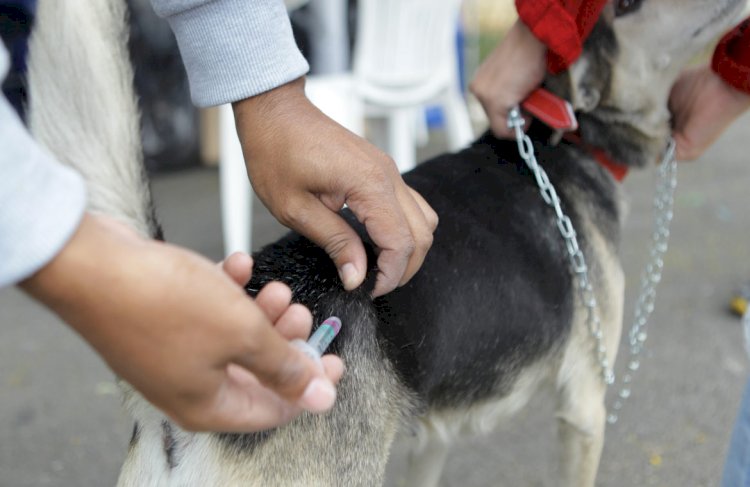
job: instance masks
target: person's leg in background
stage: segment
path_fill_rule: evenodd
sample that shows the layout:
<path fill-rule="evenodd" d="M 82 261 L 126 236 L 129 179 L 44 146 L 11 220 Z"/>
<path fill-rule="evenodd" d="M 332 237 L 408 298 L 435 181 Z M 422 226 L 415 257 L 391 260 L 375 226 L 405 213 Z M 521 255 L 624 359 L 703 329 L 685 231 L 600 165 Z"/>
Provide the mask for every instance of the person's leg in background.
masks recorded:
<path fill-rule="evenodd" d="M 722 487 L 750 487 L 750 378 L 744 391 L 732 434 L 724 468 L 722 480 Z M 750 353 L 750 311 L 746 310 L 743 319 L 743 325 L 745 333 L 746 347 Z"/>
<path fill-rule="evenodd" d="M 722 487 L 743 487 L 750 486 L 750 437 L 750 381 L 748 381 L 748 385 L 746 386 L 732 434 L 729 448 L 723 473 L 722 482 Z"/>

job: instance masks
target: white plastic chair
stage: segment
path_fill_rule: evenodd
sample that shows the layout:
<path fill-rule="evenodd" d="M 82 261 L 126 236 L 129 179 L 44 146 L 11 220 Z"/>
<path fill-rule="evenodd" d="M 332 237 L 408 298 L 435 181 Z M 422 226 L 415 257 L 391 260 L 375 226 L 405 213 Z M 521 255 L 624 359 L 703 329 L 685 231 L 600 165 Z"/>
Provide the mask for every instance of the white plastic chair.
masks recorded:
<path fill-rule="evenodd" d="M 355 90 L 364 102 L 367 117 L 385 117 L 387 128 L 382 146 L 394 159 L 403 173 L 416 166 L 416 147 L 426 105 L 439 105 L 443 111 L 447 138 L 450 150 L 457 150 L 470 143 L 473 137 L 469 116 L 460 88 L 455 40 L 462 0 L 359 0 L 358 29 L 354 55 L 353 72 Z"/>
<path fill-rule="evenodd" d="M 219 107 L 219 145 L 220 149 L 219 170 L 222 228 L 225 257 L 236 251 L 250 252 L 252 240 L 252 190 L 248 179 L 241 147 L 237 134 L 231 104 L 226 104 Z"/>
<path fill-rule="evenodd" d="M 416 147 L 419 140 L 424 138 L 424 107 L 437 104 L 443 111 L 448 145 L 451 150 L 457 150 L 469 144 L 473 138 L 469 115 L 459 87 L 457 57 L 455 39 L 461 0 L 358 0 L 358 27 L 352 72 L 308 76 L 306 88 L 308 98 L 330 117 L 358 135 L 364 135 L 364 118 L 382 118 L 385 122 L 385 131 L 376 142 L 394 158 L 401 172 L 406 172 L 416 166 Z M 238 250 L 249 251 L 251 247 L 251 193 L 233 123 L 231 107 L 222 107 L 221 172 L 220 178 L 225 254 Z"/>
<path fill-rule="evenodd" d="M 358 25 L 352 73 L 308 77 L 308 98 L 330 117 L 360 135 L 364 134 L 364 124 L 355 120 L 363 114 L 369 119 L 384 119 L 385 127 L 380 133 L 375 130 L 375 124 L 371 124 L 368 137 L 393 157 L 402 173 L 416 166 L 416 147 L 426 140 L 424 109 L 431 104 L 442 107 L 449 149 L 457 150 L 472 142 L 473 136 L 469 114 L 460 89 L 455 39 L 462 0 L 359 0 Z"/>

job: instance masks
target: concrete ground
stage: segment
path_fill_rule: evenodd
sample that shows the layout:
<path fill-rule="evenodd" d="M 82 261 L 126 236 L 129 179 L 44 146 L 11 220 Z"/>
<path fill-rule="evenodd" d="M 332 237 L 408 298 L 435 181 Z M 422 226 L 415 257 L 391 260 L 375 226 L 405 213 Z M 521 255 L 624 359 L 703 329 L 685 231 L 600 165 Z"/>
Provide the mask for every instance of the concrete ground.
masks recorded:
<path fill-rule="evenodd" d="M 609 427 L 597 485 L 613 487 L 654 486 L 692 487 L 717 485 L 734 416 L 748 369 L 739 320 L 727 312 L 728 299 L 741 282 L 750 279 L 750 233 L 748 143 L 750 116 L 739 121 L 699 162 L 681 165 L 672 240 L 649 334 L 648 349 L 629 402 L 617 426 Z M 119 397 L 111 374 L 96 355 L 60 321 L 15 289 L 0 290 L 0 487 L 44 486 L 94 486 L 114 484 L 129 436 L 132 423 L 120 409 Z M 554 485 L 555 429 L 550 398 L 542 394 L 516 421 L 487 437 L 461 441 L 451 450 L 442 485 L 534 487 Z M 203 169 L 157 176 L 152 183 L 168 240 L 196 250 L 213 259 L 222 257 L 217 172 Z M 631 174 L 625 184 L 632 207 L 622 250 L 629 286 L 626 293 L 626 327 L 629 322 L 652 219 L 653 172 Z M 254 225 L 257 246 L 273 240 L 284 230 L 257 204 Z M 388 476 L 390 486 L 396 486 L 404 465 L 404 447 L 397 441 Z"/>

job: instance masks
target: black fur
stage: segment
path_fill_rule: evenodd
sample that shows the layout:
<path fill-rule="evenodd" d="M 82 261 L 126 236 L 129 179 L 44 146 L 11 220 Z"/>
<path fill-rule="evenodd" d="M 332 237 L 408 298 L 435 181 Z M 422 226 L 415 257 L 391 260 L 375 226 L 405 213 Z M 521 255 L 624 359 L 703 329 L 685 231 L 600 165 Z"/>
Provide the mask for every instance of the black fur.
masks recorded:
<path fill-rule="evenodd" d="M 137 444 L 140 438 L 140 427 L 138 421 L 134 422 L 134 423 L 128 448 L 131 449 Z"/>
<path fill-rule="evenodd" d="M 343 290 L 333 263 L 321 249 L 294 232 L 256 253 L 253 277 L 246 287 L 251 296 L 273 279 L 290 285 L 295 299 L 312 309 L 317 324 L 330 315 L 338 315 L 344 324 L 330 351 L 346 357 L 348 348 L 361 346 L 363 331 L 353 327 L 374 326 L 376 336 L 370 352 L 393 364 L 401 380 L 417 399 L 418 409 L 460 408 L 489 398 L 503 397 L 519 371 L 564 342 L 570 330 L 574 295 L 566 248 L 558 232 L 553 209 L 543 202 L 533 176 L 518 156 L 515 143 L 484 135 L 472 146 L 456 154 L 447 154 L 426 162 L 404 176 L 407 183 L 422 194 L 441 217 L 434 241 L 421 270 L 404 287 L 373 301 L 368 297 L 374 275 L 374 255 L 368 243 L 371 268 L 366 286 L 349 293 Z M 581 208 L 586 208 L 595 224 L 615 242 L 619 236 L 616 191 L 610 176 L 576 147 L 550 147 L 543 142 L 548 134 L 541 130 L 535 135 L 537 155 L 559 192 L 565 210 L 578 228 Z M 222 436 L 231 447 L 251 450 L 268 437 L 269 433 Z M 373 312 L 377 319 L 362 326 L 361 315 Z M 578 235 L 583 249 L 586 245 L 585 235 Z M 348 387 L 340 387 L 340 394 L 347 394 Z M 354 225 L 366 240 L 361 226 Z"/>
<path fill-rule="evenodd" d="M 165 420 L 161 422 L 162 430 L 163 449 L 165 454 L 165 461 L 170 469 L 174 469 L 177 465 L 177 461 L 175 457 L 175 452 L 177 444 L 173 432 L 171 423 Z"/>

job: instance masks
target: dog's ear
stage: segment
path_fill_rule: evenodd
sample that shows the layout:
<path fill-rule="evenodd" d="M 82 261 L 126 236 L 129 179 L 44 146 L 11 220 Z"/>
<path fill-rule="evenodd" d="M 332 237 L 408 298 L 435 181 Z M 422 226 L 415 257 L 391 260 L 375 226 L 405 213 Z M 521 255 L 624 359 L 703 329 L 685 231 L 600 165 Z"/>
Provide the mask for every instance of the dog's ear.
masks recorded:
<path fill-rule="evenodd" d="M 584 112 L 589 112 L 597 107 L 602 97 L 602 91 L 604 85 L 599 77 L 592 75 L 591 65 L 585 53 L 581 57 L 567 72 L 570 87 L 569 100 L 575 111 Z"/>
<path fill-rule="evenodd" d="M 547 88 L 571 103 L 575 111 L 585 113 L 594 110 L 606 96 L 609 90 L 613 63 L 617 53 L 617 45 L 611 25 L 614 18 L 614 7 L 608 3 L 586 42 L 581 55 L 569 69 L 557 75 L 548 77 L 544 83 Z"/>

